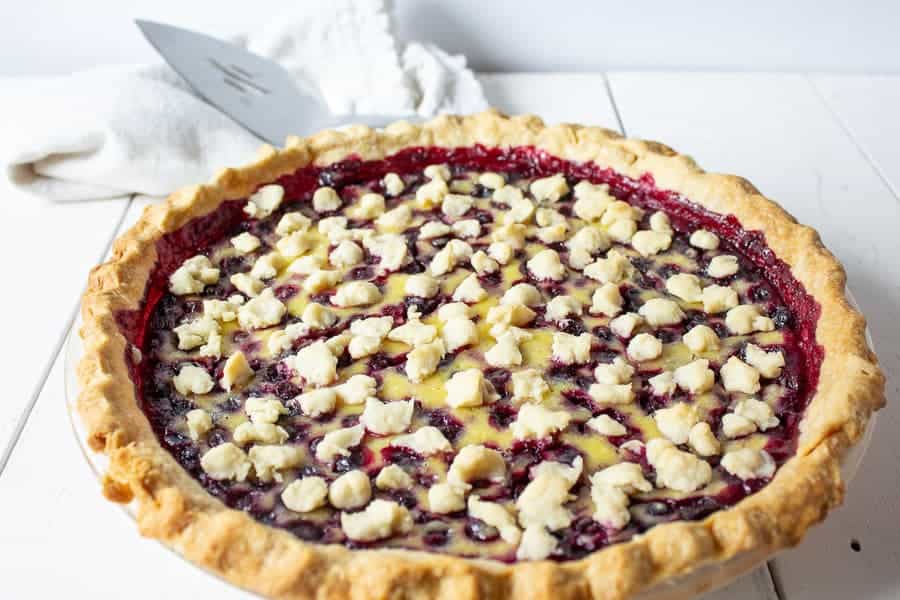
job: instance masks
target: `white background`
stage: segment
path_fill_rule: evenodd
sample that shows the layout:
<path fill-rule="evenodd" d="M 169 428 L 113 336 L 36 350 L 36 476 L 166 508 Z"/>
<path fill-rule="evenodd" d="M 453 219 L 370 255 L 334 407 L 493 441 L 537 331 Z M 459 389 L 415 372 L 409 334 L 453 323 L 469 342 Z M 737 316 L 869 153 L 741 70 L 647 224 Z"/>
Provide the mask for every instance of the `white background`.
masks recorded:
<path fill-rule="evenodd" d="M 893 0 L 478 0 L 393 0 L 400 37 L 434 41 L 449 51 L 464 52 L 479 71 L 594 71 L 608 69 L 698 69 L 776 71 L 900 72 L 900 2 Z M 143 17 L 199 28 L 218 35 L 234 34 L 265 22 L 295 0 L 1 0 L 0 9 L 0 75 L 64 72 L 96 65 L 154 60 L 150 49 L 130 24 L 133 17 Z"/>

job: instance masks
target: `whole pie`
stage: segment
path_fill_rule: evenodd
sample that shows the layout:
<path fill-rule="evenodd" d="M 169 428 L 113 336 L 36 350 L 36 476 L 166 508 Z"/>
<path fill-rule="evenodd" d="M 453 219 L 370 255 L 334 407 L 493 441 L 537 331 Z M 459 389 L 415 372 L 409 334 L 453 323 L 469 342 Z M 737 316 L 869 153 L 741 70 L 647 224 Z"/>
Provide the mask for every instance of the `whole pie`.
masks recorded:
<path fill-rule="evenodd" d="M 625 598 L 706 565 L 725 565 L 712 576 L 719 583 L 800 538 L 843 498 L 840 461 L 884 400 L 884 379 L 864 338 L 865 320 L 847 304 L 844 271 L 811 228 L 800 225 L 741 178 L 704 173 L 688 158 L 658 144 L 626 139 L 604 129 L 567 125 L 545 127 L 539 119 L 488 113 L 465 117 L 442 117 L 420 126 L 400 122 L 378 132 L 361 126 L 288 141 L 283 151 L 265 147 L 255 164 L 222 172 L 206 185 L 185 189 L 148 211 L 115 245 L 112 260 L 94 270 L 83 303 L 85 355 L 81 363 L 79 408 L 93 448 L 111 459 L 103 490 L 110 500 L 136 503 L 140 530 L 239 585 L 269 596 L 292 598 Z"/>

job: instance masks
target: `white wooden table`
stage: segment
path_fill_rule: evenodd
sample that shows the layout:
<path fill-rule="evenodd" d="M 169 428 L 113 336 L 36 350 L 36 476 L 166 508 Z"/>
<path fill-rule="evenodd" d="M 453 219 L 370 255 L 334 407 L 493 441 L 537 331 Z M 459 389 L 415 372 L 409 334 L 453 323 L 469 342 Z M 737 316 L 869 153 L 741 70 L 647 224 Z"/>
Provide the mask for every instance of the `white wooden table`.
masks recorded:
<path fill-rule="evenodd" d="M 657 139 L 694 156 L 706 169 L 743 174 L 803 221 L 817 227 L 832 250 L 848 267 L 851 287 L 866 314 L 889 381 L 888 396 L 897 399 L 900 370 L 900 234 L 900 161 L 893 149 L 900 127 L 895 111 L 900 102 L 900 77 L 847 77 L 790 75 L 617 72 L 605 74 L 553 75 L 486 75 L 482 78 L 491 101 L 506 112 L 539 112 L 548 122 L 567 121 L 601 124 L 635 136 Z M 246 597 L 243 593 L 190 565 L 156 543 L 140 538 L 126 513 L 104 501 L 74 439 L 64 406 L 62 348 L 88 269 L 105 255 L 116 232 L 133 222 L 149 199 L 140 198 L 65 206 L 49 205 L 5 193 L 0 209 L 5 228 L 0 240 L 5 272 L 0 312 L 5 318 L 0 354 L 5 392 L 0 409 L 0 598 L 91 597 L 95 599 L 143 598 Z M 900 598 L 900 485 L 898 481 L 900 410 L 895 404 L 882 411 L 872 445 L 844 506 L 810 534 L 803 544 L 708 598 L 718 600 L 884 600 Z"/>

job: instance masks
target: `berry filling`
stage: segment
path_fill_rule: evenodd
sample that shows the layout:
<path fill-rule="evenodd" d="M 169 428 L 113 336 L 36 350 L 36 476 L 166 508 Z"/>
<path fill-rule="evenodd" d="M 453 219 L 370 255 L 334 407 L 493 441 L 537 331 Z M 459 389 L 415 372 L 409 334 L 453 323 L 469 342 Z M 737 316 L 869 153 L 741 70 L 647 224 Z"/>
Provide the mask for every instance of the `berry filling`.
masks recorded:
<path fill-rule="evenodd" d="M 817 382 L 823 353 L 814 336 L 819 307 L 766 244 L 762 232 L 744 230 L 735 218 L 711 213 L 675 193 L 657 188 L 650 174 L 635 180 L 594 164 L 564 161 L 532 148 L 413 148 L 379 161 L 348 159 L 327 167 L 306 167 L 276 180 L 285 198 L 268 216 L 246 215 L 247 199 L 230 201 L 162 238 L 141 309 L 117 314 L 122 332 L 143 358 L 129 364 L 140 404 L 161 444 L 206 490 L 227 505 L 312 543 L 341 543 L 353 548 L 394 547 L 511 561 L 538 557 L 519 540 L 528 527 L 544 527 L 551 540 L 541 557 L 573 560 L 667 522 L 702 519 L 759 490 L 795 451 L 799 423 Z M 593 295 L 602 284 L 584 264 L 574 268 L 573 234 L 583 225 L 579 182 L 639 211 L 631 220 L 637 231 L 660 232 L 655 215 L 666 215 L 668 246 L 655 252 L 637 253 L 638 241 L 618 241 L 619 221 L 602 224 L 609 246 L 590 251 L 590 261 L 605 261 L 616 252 L 626 257 L 625 275 L 609 289 L 615 310 L 603 308 Z M 561 506 L 564 524 L 532 523 L 522 500 L 546 464 L 578 471 Z M 511 210 L 481 174 L 494 174 L 534 203 L 524 243 L 499 265 L 493 245 Z M 401 432 L 373 419 L 369 399 L 349 402 L 342 391 L 320 400 L 305 395 L 364 375 L 375 381 L 377 402 L 410 404 Z M 475 476 L 454 488 L 459 503 L 440 507 L 431 489 L 449 482 L 462 450 L 470 445 L 500 453 L 503 475 Z M 620 463 L 635 465 L 651 489 L 626 489 L 627 503 L 611 516 L 597 506 L 605 488 L 592 475 Z M 285 215 L 300 214 L 311 228 L 346 211 L 345 239 L 311 233 L 311 247 L 285 261 Z M 430 373 L 412 382 L 409 368 L 420 345 L 393 339 L 393 332 L 413 323 L 435 328 L 444 345 Z M 386 252 L 361 232 L 380 229 L 381 216 L 411 205 L 411 220 L 397 228 L 405 240 L 406 263 L 385 270 Z M 409 522 L 373 539 L 350 524 L 380 499 L 400 508 Z M 710 477 L 690 489 L 679 489 L 661 456 L 666 452 L 692 453 L 710 467 Z M 463 239 L 471 254 L 438 277 L 442 288 L 427 296 L 409 293 L 411 278 L 435 272 L 438 254 L 453 249 Z M 173 275 L 198 253 L 208 257 L 219 278 L 188 293 L 173 293 Z M 539 295 L 528 318 L 499 328 L 490 310 L 506 305 L 511 288 L 526 285 Z M 259 327 L 246 307 L 266 292 L 248 294 L 235 280 L 243 275 L 268 287 L 284 314 Z M 445 184 L 462 208 L 416 205 L 422 189 L 441 178 L 425 170 L 430 165 L 446 165 Z M 302 351 L 324 343 L 334 355 L 334 380 L 313 383 Z M 250 457 L 245 473 L 224 475 L 204 457 L 225 444 Z M 442 307 L 463 301 L 477 338 L 449 348 L 458 324 L 444 317 Z M 333 284 L 314 289 L 296 261 L 303 256 L 319 256 L 321 269 L 340 272 Z M 475 370 L 481 400 L 452 402 L 451 381 Z M 379 299 L 356 306 L 342 305 L 342 287 L 354 282 L 374 286 Z M 312 479 L 324 481 L 330 495 L 308 510 L 298 508 L 316 495 L 311 488 L 289 501 L 288 487 Z M 549 279 L 530 259 L 547 249 L 561 259 L 565 277 Z M 393 441 L 432 428 L 446 444 L 435 448 L 394 445 Z M 678 275 L 698 275 L 705 299 L 673 296 Z M 386 318 L 388 332 L 364 351 L 361 320 Z M 724 310 L 707 310 L 706 288 L 729 288 L 736 299 Z M 343 478 L 360 473 L 369 481 L 365 501 L 343 494 Z M 704 360 L 716 382 L 696 389 L 684 366 Z M 755 307 L 756 329 L 738 332 L 730 311 L 739 306 Z M 214 335 L 199 326 L 217 300 L 240 317 L 217 317 Z M 332 432 L 359 428 L 362 440 L 329 453 Z M 368 219 L 349 212 L 369 195 L 380 194 L 386 203 Z M 679 318 L 656 315 L 653 299 L 674 297 L 683 310 Z M 479 512 L 472 499 L 505 507 L 511 525 Z M 291 448 L 290 464 L 253 455 L 256 448 Z M 734 463 L 742 450 L 772 459 L 773 469 Z M 537 182 L 559 175 L 565 191 L 548 201 Z M 274 399 L 283 409 L 272 418 L 255 416 L 250 405 Z M 524 370 L 531 369 L 547 388 L 535 398 L 525 392 Z M 513 358 L 491 351 L 508 331 L 515 338 Z M 585 356 L 572 358 L 561 346 L 590 336 Z M 339 208 L 314 209 L 322 189 L 333 189 Z M 335 318 L 318 323 L 304 311 L 315 303 Z M 663 350 L 652 355 L 636 342 L 642 334 L 654 338 Z M 254 249 L 236 253 L 240 234 L 249 234 L 260 243 Z M 701 328 L 711 336 L 699 351 L 686 342 Z M 260 277 L 267 255 L 281 257 L 273 276 Z M 471 273 L 483 295 L 457 292 Z M 209 387 L 187 379 L 187 366 L 208 375 Z M 565 296 L 581 307 L 566 313 L 550 302 Z M 496 268 L 479 272 L 473 253 L 483 253 Z M 233 377 L 235 353 L 246 359 L 246 376 Z M 196 327 L 204 343 L 188 347 L 189 327 Z M 402 191 L 389 191 L 388 173 L 402 181 Z M 696 237 L 699 230 L 716 238 L 714 247 Z M 528 416 L 535 405 L 556 415 Z M 552 229 L 561 219 L 569 225 L 562 236 Z M 636 314 L 631 328 L 615 317 Z M 748 385 L 743 380 L 748 364 L 755 374 Z M 441 235 L 423 236 L 425 223 Z M 653 439 L 671 441 L 665 448 L 651 444 Z M 548 424 L 564 412 L 563 426 Z"/>

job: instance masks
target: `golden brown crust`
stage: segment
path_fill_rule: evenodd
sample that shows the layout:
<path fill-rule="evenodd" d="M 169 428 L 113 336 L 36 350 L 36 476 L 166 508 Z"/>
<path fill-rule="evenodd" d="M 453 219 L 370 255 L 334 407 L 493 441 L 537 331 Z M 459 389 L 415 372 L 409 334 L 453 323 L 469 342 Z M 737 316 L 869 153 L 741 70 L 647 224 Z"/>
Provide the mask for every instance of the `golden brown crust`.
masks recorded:
<path fill-rule="evenodd" d="M 720 584 L 782 548 L 798 543 L 810 526 L 822 520 L 843 498 L 840 462 L 849 448 L 861 438 L 871 414 L 884 404 L 884 378 L 865 339 L 865 319 L 847 303 L 844 269 L 822 244 L 816 231 L 800 224 L 741 177 L 704 173 L 691 159 L 657 143 L 626 139 L 606 129 L 573 125 L 546 126 L 535 116 L 509 117 L 491 111 L 467 117 L 441 117 L 418 126 L 400 122 L 377 132 L 361 125 L 289 141 L 284 151 L 264 147 L 256 162 L 242 168 L 223 170 L 208 184 L 176 192 L 165 203 L 147 208 L 139 222 L 115 243 L 111 260 L 92 271 L 82 307 L 85 354 L 77 370 L 82 387 L 78 409 L 87 427 L 91 446 L 111 458 L 103 493 L 113 501 L 137 501 L 140 533 L 163 541 L 189 559 L 240 586 L 268 596 L 284 598 L 496 598 L 623 599 L 714 562 L 725 566 L 708 580 Z M 796 456 L 783 465 L 769 485 L 728 510 L 719 511 L 699 522 L 679 522 L 655 527 L 646 534 L 572 562 L 525 562 L 509 565 L 438 554 L 395 550 L 354 551 L 344 547 L 307 544 L 287 532 L 266 526 L 214 499 L 159 445 L 136 400 L 125 360 L 127 345 L 113 314 L 138 308 L 156 258 L 155 241 L 230 199 L 245 197 L 260 184 L 309 164 L 326 165 L 355 153 L 365 159 L 380 158 L 410 146 L 468 146 L 476 143 L 492 146 L 535 146 L 563 159 L 595 162 L 633 178 L 651 172 L 659 188 L 673 190 L 713 212 L 734 215 L 745 229 L 764 231 L 767 243 L 822 308 L 815 336 L 825 352 L 818 387 L 801 424 Z"/>

